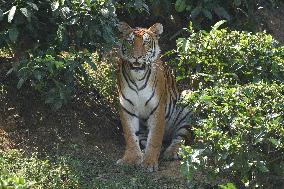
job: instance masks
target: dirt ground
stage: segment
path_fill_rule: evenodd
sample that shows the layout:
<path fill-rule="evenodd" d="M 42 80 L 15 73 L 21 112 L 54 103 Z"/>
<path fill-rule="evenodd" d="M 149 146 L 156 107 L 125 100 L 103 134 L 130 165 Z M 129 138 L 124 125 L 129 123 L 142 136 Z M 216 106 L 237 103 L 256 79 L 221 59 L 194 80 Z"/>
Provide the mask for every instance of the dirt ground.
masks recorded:
<path fill-rule="evenodd" d="M 114 163 L 122 156 L 124 145 L 124 141 L 121 132 L 118 117 L 113 108 L 101 99 L 98 99 L 96 94 L 91 92 L 77 91 L 76 98 L 69 104 L 58 111 L 53 111 L 43 103 L 39 96 L 34 91 L 25 89 L 21 90 L 16 89 L 16 80 L 11 76 L 5 77 L 10 65 L 0 60 L 0 150 L 17 149 L 21 149 L 28 154 L 37 152 L 43 156 L 47 156 L 51 157 L 62 154 L 72 154 L 73 158 L 88 162 L 93 169 L 98 169 L 97 178 L 102 181 L 116 178 L 130 178 L 134 177 L 134 173 L 121 171 L 120 167 Z M 150 174 L 153 181 L 159 185 L 165 185 L 165 188 L 185 188 L 185 181 L 181 176 L 179 166 L 180 162 L 175 161 L 171 162 L 161 162 L 160 169 L 157 173 Z"/>

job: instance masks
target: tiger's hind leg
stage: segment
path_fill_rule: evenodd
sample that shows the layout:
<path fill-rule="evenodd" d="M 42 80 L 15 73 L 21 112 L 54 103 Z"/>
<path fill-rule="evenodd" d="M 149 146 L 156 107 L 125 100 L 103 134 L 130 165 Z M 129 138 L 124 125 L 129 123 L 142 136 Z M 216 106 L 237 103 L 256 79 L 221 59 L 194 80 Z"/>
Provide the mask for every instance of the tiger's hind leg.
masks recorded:
<path fill-rule="evenodd" d="M 163 153 L 162 158 L 162 159 L 167 160 L 175 160 L 180 159 L 179 155 L 178 154 L 180 148 L 183 143 L 184 145 L 184 142 L 189 140 L 190 136 L 189 127 L 188 125 L 184 125 L 178 129 L 177 130 L 174 135 L 169 146 L 167 147 Z"/>
<path fill-rule="evenodd" d="M 171 145 L 167 147 L 163 153 L 162 158 L 162 159 L 167 160 L 175 160 L 180 159 L 178 154 L 179 150 L 180 147 L 183 142 L 183 138 L 179 137 L 177 139 L 173 139 Z"/>

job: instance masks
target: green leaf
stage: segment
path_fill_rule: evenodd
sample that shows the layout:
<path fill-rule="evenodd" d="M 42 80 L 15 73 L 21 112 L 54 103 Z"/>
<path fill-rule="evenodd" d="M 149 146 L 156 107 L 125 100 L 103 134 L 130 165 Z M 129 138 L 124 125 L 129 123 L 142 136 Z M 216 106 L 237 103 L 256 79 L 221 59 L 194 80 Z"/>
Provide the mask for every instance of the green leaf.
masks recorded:
<path fill-rule="evenodd" d="M 224 18 L 229 21 L 231 19 L 229 14 L 228 13 L 224 8 L 220 6 L 216 6 L 214 9 L 214 11 L 219 17 Z"/>
<path fill-rule="evenodd" d="M 212 96 L 204 95 L 200 97 L 200 100 L 206 102 L 208 102 L 212 100 Z"/>
<path fill-rule="evenodd" d="M 17 40 L 19 32 L 18 31 L 16 27 L 12 27 L 14 28 L 9 29 L 9 39 L 13 42 L 15 42 Z"/>
<path fill-rule="evenodd" d="M 65 67 L 64 66 L 64 62 L 60 61 L 55 61 L 53 62 L 55 66 L 57 69 Z"/>
<path fill-rule="evenodd" d="M 11 23 L 14 17 L 16 10 L 16 6 L 13 6 L 10 10 L 8 16 L 8 22 Z"/>
<path fill-rule="evenodd" d="M 237 189 L 235 185 L 232 183 L 228 183 L 225 185 L 220 185 L 218 186 L 222 189 Z"/>
<path fill-rule="evenodd" d="M 147 4 L 145 3 L 143 3 L 143 7 L 145 11 L 149 14 L 150 14 L 149 8 Z M 114 16 L 116 9 L 115 11 L 115 7 L 112 9 L 113 11 L 110 10 L 110 13 L 111 11 Z"/>
<path fill-rule="evenodd" d="M 181 12 L 185 10 L 187 6 L 186 7 L 186 3 L 185 0 L 177 0 L 175 4 L 175 9 L 177 12 Z"/>
<path fill-rule="evenodd" d="M 183 41 L 182 50 L 183 52 L 187 52 L 190 44 L 189 40 L 185 40 Z"/>
<path fill-rule="evenodd" d="M 200 13 L 202 9 L 202 7 L 200 6 L 198 6 L 191 11 L 191 16 L 193 19 L 197 17 Z"/>
<path fill-rule="evenodd" d="M 74 17 L 73 17 L 66 23 L 69 25 L 73 25 L 77 23 L 80 18 L 76 16 Z"/>
<path fill-rule="evenodd" d="M 240 6 L 242 2 L 240 1 L 242 0 L 234 0 L 234 4 L 237 6 Z"/>
<path fill-rule="evenodd" d="M 60 0 L 61 5 L 64 5 L 65 4 L 65 0 Z"/>
<path fill-rule="evenodd" d="M 52 11 L 56 11 L 59 7 L 59 3 L 60 2 L 56 1 L 52 3 L 51 2 L 51 7 Z"/>
<path fill-rule="evenodd" d="M 205 17 L 206 17 L 211 20 L 212 20 L 212 16 L 211 12 L 206 9 L 203 9 L 202 11 Z"/>
<path fill-rule="evenodd" d="M 60 42 L 63 42 L 63 38 L 65 33 L 65 29 L 64 26 L 60 25 L 59 26 L 57 32 L 57 37 Z"/>
<path fill-rule="evenodd" d="M 69 7 L 64 7 L 61 9 L 61 13 L 63 17 L 64 18 L 66 18 L 64 19 L 68 18 L 68 16 L 70 12 L 70 11 Z"/>
<path fill-rule="evenodd" d="M 29 9 L 25 8 L 20 8 L 20 10 L 30 23 L 31 20 L 31 13 Z"/>
<path fill-rule="evenodd" d="M 24 78 L 20 78 L 19 82 L 17 84 L 17 89 L 20 89 L 25 81 L 25 79 Z"/>
<path fill-rule="evenodd" d="M 4 14 L 1 8 L 0 11 L 0 21 L 2 21 L 4 16 Z"/>
<path fill-rule="evenodd" d="M 25 183 L 25 181 L 23 177 L 21 177 L 20 176 L 19 181 L 18 183 L 24 185 Z"/>
<path fill-rule="evenodd" d="M 274 146 L 278 146 L 282 143 L 280 141 L 273 138 L 269 138 L 269 140 Z"/>
<path fill-rule="evenodd" d="M 191 5 L 187 5 L 186 10 L 186 11 L 190 11 L 192 8 L 192 6 Z"/>
<path fill-rule="evenodd" d="M 96 64 L 92 61 L 86 61 L 87 64 L 91 66 L 90 67 L 94 70 L 96 70 L 97 69 Z"/>
<path fill-rule="evenodd" d="M 141 9 L 143 6 L 143 1 L 141 0 L 135 0 L 134 4 L 136 8 Z"/>
<path fill-rule="evenodd" d="M 45 100 L 46 105 L 47 104 L 51 104 L 54 103 L 55 100 L 53 95 L 49 95 Z"/>
<path fill-rule="evenodd" d="M 177 76 L 176 79 L 176 81 L 180 81 L 181 80 L 185 78 L 181 76 Z"/>
<path fill-rule="evenodd" d="M 14 70 L 14 67 L 13 67 L 11 68 L 10 68 L 6 74 L 7 75 L 11 74 Z"/>
<path fill-rule="evenodd" d="M 56 100 L 55 103 L 52 104 L 52 107 L 56 110 L 60 109 L 63 105 L 62 101 L 60 100 Z"/>
<path fill-rule="evenodd" d="M 267 167 L 265 162 L 263 161 L 261 161 L 257 163 L 257 168 L 263 173 L 269 172 L 269 169 Z"/>
<path fill-rule="evenodd" d="M 31 2 L 27 2 L 28 5 L 33 8 L 33 9 L 38 11 L 39 10 L 37 5 L 35 3 Z"/>
<path fill-rule="evenodd" d="M 212 28 L 213 30 L 217 30 L 220 26 L 227 22 L 226 20 L 220 20 L 222 21 L 218 21 Z"/>
<path fill-rule="evenodd" d="M 41 72 L 40 72 L 36 70 L 35 72 L 34 70 L 34 76 L 37 80 L 41 80 L 42 79 L 42 75 Z"/>

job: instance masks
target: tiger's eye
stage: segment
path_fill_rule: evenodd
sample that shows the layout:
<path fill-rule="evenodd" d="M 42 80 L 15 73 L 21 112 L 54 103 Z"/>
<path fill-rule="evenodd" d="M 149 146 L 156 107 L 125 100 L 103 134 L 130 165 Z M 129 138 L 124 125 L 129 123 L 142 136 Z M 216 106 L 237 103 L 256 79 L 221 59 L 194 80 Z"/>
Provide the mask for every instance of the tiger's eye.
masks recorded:
<path fill-rule="evenodd" d="M 129 44 L 133 44 L 133 40 L 129 39 L 126 39 L 126 42 Z"/>
<path fill-rule="evenodd" d="M 125 40 L 123 44 L 123 46 L 127 49 L 131 49 L 133 45 L 133 41 L 131 40 Z"/>

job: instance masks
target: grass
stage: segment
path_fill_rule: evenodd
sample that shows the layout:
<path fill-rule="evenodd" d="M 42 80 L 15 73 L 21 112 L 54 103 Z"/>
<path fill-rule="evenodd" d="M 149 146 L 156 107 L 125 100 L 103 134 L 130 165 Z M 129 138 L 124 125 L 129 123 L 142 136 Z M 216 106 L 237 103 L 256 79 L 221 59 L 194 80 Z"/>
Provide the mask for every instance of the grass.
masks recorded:
<path fill-rule="evenodd" d="M 0 151 L 1 163 L 1 167 L 0 169 L 2 185 L 3 188 L 8 187 L 16 188 L 20 187 L 25 188 L 76 188 L 79 184 L 79 180 L 77 176 L 72 172 L 71 168 L 67 163 L 68 157 L 59 157 L 54 163 L 48 159 L 40 159 L 35 152 L 30 157 L 26 157 L 22 151 L 16 150 L 9 150 L 8 152 Z"/>
<path fill-rule="evenodd" d="M 45 157 L 36 153 L 32 153 L 31 155 L 26 155 L 24 151 L 14 149 L 7 151 L 0 151 L 0 184 L 0 188 L 19 188 L 55 188 L 59 189 L 68 188 L 82 188 L 86 189 L 107 188 L 169 188 L 178 188 L 176 181 L 169 179 L 165 179 L 161 180 L 155 179 L 153 174 L 145 173 L 133 167 L 125 166 L 115 166 L 113 161 L 108 158 L 105 159 L 98 155 L 95 159 L 89 159 L 88 154 L 81 155 L 77 154 L 79 150 L 74 149 L 74 153 L 72 154 L 65 153 L 64 155 L 57 155 L 53 157 L 45 156 Z"/>

